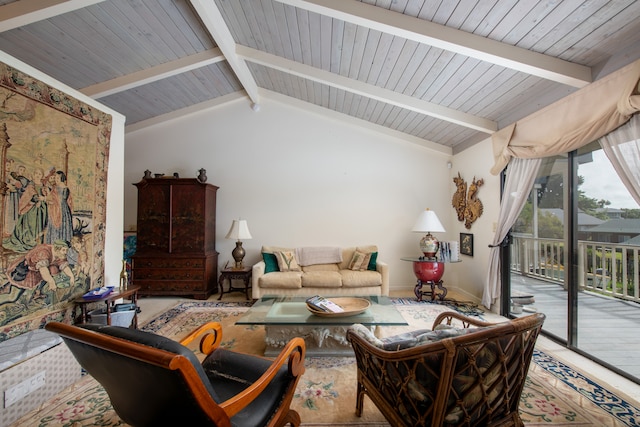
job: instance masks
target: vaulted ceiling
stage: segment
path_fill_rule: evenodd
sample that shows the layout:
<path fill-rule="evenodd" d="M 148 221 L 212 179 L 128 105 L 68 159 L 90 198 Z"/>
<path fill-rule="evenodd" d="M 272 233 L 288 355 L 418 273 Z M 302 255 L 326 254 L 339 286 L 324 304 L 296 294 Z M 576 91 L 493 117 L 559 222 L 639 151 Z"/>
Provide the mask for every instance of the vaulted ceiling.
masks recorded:
<path fill-rule="evenodd" d="M 457 153 L 488 137 L 493 132 L 640 58 L 640 0 L 563 0 L 181 0 L 0 0 L 0 49 L 125 115 L 128 127 L 139 127 L 209 106 L 243 99 L 258 112 L 262 99 L 272 97 L 304 106 L 313 104 L 321 110 L 366 125 L 380 126 L 410 136 L 411 140 L 440 144 Z"/>

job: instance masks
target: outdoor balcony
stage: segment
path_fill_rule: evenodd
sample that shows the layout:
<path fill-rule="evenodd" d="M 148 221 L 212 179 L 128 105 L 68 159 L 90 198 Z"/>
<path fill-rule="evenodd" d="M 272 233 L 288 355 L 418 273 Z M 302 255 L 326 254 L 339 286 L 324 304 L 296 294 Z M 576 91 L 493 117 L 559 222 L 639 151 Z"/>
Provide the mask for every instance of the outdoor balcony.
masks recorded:
<path fill-rule="evenodd" d="M 578 319 L 578 337 L 577 348 L 602 361 L 613 369 L 634 377 L 636 382 L 640 382 L 640 365 L 627 355 L 640 353 L 640 342 L 637 338 L 637 332 L 640 328 L 640 293 L 639 288 L 640 246 L 587 241 L 578 241 L 578 269 L 577 273 L 578 291 L 577 313 Z M 557 239 L 536 239 L 525 236 L 514 236 L 511 248 L 511 295 L 533 296 L 535 304 L 523 306 L 524 312 L 535 310 L 545 313 L 547 317 L 544 327 L 545 331 L 566 341 L 568 334 L 568 293 L 564 283 L 565 265 L 564 242 Z"/>

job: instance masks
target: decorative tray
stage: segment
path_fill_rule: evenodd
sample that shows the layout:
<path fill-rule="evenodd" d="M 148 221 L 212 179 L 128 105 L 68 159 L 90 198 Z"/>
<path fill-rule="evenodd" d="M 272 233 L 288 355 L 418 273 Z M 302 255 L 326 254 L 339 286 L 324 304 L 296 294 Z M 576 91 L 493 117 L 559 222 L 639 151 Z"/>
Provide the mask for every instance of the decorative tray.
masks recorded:
<path fill-rule="evenodd" d="M 336 297 L 334 298 L 328 298 L 329 300 L 343 308 L 343 312 L 334 313 L 321 311 L 307 304 L 308 310 L 314 315 L 326 317 L 345 317 L 352 316 L 363 313 L 365 311 L 371 306 L 371 302 L 365 298 L 347 297 Z"/>
<path fill-rule="evenodd" d="M 108 295 L 113 291 L 113 287 L 101 287 L 89 291 L 82 296 L 84 300 L 90 300 L 99 299 Z"/>

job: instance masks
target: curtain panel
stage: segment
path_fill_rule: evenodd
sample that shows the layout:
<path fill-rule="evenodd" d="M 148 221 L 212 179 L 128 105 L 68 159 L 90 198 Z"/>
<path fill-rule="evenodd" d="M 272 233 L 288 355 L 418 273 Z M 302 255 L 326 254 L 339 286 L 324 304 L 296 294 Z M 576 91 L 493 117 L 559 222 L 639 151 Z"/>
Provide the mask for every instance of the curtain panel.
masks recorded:
<path fill-rule="evenodd" d="M 569 152 L 579 148 L 603 136 L 627 122 L 634 113 L 640 111 L 640 59 L 554 103 L 549 106 L 510 125 L 493 134 L 492 139 L 495 163 L 491 170 L 492 174 L 497 175 L 503 170 L 512 158 L 542 158 Z"/>
<path fill-rule="evenodd" d="M 542 162 L 541 158 L 531 159 L 520 159 L 516 158 L 510 162 L 506 172 L 505 185 L 499 213 L 498 226 L 490 250 L 489 266 L 482 301 L 484 306 L 490 309 L 492 304 L 501 296 L 500 253 L 500 247 L 517 218 L 526 202 L 539 170 Z"/>
<path fill-rule="evenodd" d="M 504 192 L 499 215 L 498 228 L 494 237 L 482 300 L 483 305 L 489 308 L 501 297 L 501 287 L 499 269 L 499 250 L 495 246 L 501 244 L 520 212 L 533 185 L 542 158 L 567 153 L 583 146 L 608 134 L 630 120 L 631 116 L 640 110 L 640 59 L 623 68 L 524 118 L 492 135 L 494 163 L 490 173 L 497 175 L 508 165 Z M 631 177 L 629 172 L 620 173 L 627 167 L 618 162 L 616 169 L 624 181 L 624 176 Z M 620 154 L 614 156 L 612 148 L 604 149 L 610 159 L 624 157 Z M 629 166 L 634 168 L 638 164 Z"/>
<path fill-rule="evenodd" d="M 605 154 L 612 164 L 621 180 L 635 201 L 640 205 L 640 114 L 635 114 L 629 121 L 629 122 L 601 138 L 599 142 Z"/>

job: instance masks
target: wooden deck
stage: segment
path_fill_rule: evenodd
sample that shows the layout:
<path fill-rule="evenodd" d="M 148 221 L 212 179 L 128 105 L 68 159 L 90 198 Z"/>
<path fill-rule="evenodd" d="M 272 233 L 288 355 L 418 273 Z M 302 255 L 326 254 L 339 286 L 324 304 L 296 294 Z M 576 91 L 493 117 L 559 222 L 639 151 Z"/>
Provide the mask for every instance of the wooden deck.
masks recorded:
<path fill-rule="evenodd" d="M 611 369 L 622 374 L 640 385 L 640 366 L 632 355 L 640 354 L 640 339 L 637 334 L 640 329 L 640 304 L 629 302 L 584 291 L 578 294 L 578 348 Z M 534 309 L 545 314 L 547 318 L 542 331 L 566 341 L 567 337 L 568 295 L 562 285 L 513 274 L 511 281 L 512 293 L 532 294 L 536 302 L 530 306 L 524 306 L 525 310 Z"/>

